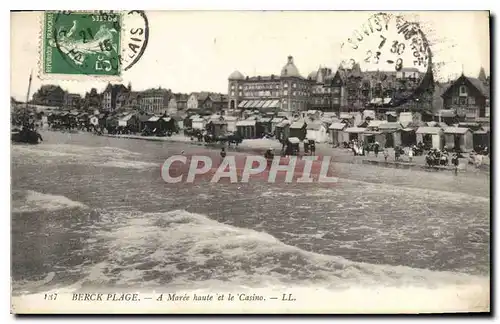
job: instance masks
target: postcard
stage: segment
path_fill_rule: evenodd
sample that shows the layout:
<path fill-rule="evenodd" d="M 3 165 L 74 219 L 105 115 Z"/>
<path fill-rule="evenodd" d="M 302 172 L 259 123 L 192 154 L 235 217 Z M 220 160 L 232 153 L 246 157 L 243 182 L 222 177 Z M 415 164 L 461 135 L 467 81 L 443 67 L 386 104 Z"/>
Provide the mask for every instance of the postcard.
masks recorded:
<path fill-rule="evenodd" d="M 367 11 L 75 11 L 11 11 L 11 313 L 20 314 L 402 314 L 490 312 L 490 16 L 488 11 L 371 12 Z"/>

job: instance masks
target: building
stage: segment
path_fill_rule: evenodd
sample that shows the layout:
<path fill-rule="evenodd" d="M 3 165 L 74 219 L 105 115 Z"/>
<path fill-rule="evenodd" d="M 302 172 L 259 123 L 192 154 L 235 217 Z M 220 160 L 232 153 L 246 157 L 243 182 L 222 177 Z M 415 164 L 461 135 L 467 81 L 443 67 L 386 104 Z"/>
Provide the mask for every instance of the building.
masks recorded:
<path fill-rule="evenodd" d="M 82 103 L 82 99 L 80 95 L 81 94 L 71 93 L 65 93 L 64 100 L 64 106 L 65 108 L 74 109 L 78 109 L 81 107 Z"/>
<path fill-rule="evenodd" d="M 150 89 L 141 92 L 138 97 L 139 105 L 139 109 L 145 112 L 151 113 L 160 114 L 166 113 L 170 99 L 172 96 L 170 90 L 160 88 Z"/>
<path fill-rule="evenodd" d="M 228 108 L 228 99 L 227 95 L 216 93 L 212 94 L 211 94 L 207 97 L 209 98 L 212 105 L 212 108 L 214 112 L 219 112 L 226 111 Z"/>
<path fill-rule="evenodd" d="M 102 104 L 102 95 L 98 93 L 96 88 L 91 88 L 90 92 L 86 92 L 84 97 L 83 100 L 82 106 L 84 109 L 93 110 L 99 110 Z"/>
<path fill-rule="evenodd" d="M 36 105 L 52 106 L 61 107 L 65 104 L 66 93 L 60 86 L 50 85 L 42 85 L 40 89 L 36 92 L 33 95 L 32 103 Z"/>
<path fill-rule="evenodd" d="M 105 89 L 102 94 L 102 109 L 105 111 L 109 111 L 111 112 L 117 109 L 117 98 L 123 93 L 130 92 L 130 89 L 126 87 L 122 84 L 111 85 L 109 82 L 107 86 Z"/>
<path fill-rule="evenodd" d="M 192 92 L 189 96 L 186 104 L 186 108 L 192 110 L 198 110 L 202 108 L 202 106 L 210 95 L 210 92 L 204 92 Z"/>
<path fill-rule="evenodd" d="M 359 63 L 356 63 L 349 69 L 339 66 L 335 74 L 326 77 L 325 86 L 331 88 L 332 98 L 332 110 L 338 112 L 351 112 L 364 110 L 365 108 L 375 109 L 378 119 L 382 119 L 381 115 L 390 110 L 409 111 L 420 111 L 427 110 L 432 111 L 434 84 L 432 69 L 430 69 L 425 73 L 421 73 L 415 68 L 404 68 L 400 71 L 362 71 Z"/>
<path fill-rule="evenodd" d="M 176 93 L 171 96 L 167 107 L 167 113 L 171 115 L 175 114 L 179 112 L 185 111 L 187 108 L 188 95 L 186 94 Z"/>
<path fill-rule="evenodd" d="M 309 74 L 308 79 L 310 81 L 310 85 L 309 108 L 307 109 L 313 110 L 317 110 L 325 112 L 330 112 L 335 111 L 333 105 L 332 88 L 324 86 L 326 82 L 333 77 L 331 68 L 320 67 L 317 71 L 314 71 Z"/>
<path fill-rule="evenodd" d="M 490 88 L 489 79 L 483 78 L 485 77 L 477 78 L 467 77 L 462 74 L 459 78 L 448 87 L 442 95 L 444 109 L 449 109 L 454 111 L 458 116 L 467 120 L 475 120 L 479 118 L 487 117 L 489 114 L 489 108 Z"/>
<path fill-rule="evenodd" d="M 262 112 L 270 112 L 275 113 L 279 111 L 286 111 L 295 112 L 307 110 L 311 81 L 301 76 L 297 68 L 294 63 L 292 56 L 288 56 L 287 62 L 283 67 L 279 75 L 245 77 L 241 72 L 235 71 L 228 76 L 228 111 L 258 110 Z"/>

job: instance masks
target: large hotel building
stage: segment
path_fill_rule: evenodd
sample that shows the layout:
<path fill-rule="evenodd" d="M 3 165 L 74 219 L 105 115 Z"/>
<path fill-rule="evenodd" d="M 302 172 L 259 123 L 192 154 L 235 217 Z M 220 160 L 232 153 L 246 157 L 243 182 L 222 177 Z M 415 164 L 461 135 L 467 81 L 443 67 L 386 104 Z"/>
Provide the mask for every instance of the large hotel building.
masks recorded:
<path fill-rule="evenodd" d="M 413 110 L 432 109 L 432 98 L 433 86 L 432 74 L 425 79 L 429 79 L 428 88 L 422 91 L 421 86 L 417 97 L 407 100 L 403 104 L 396 99 L 406 92 L 416 88 L 418 84 L 422 84 L 427 73 L 420 73 L 416 68 L 408 68 L 397 71 L 368 71 L 362 72 L 359 64 L 355 64 L 351 69 L 347 70 L 339 67 L 334 74 L 330 68 L 321 67 L 316 71 L 311 72 L 307 78 L 302 77 L 293 61 L 293 57 L 289 56 L 279 75 L 245 77 L 240 71 L 234 71 L 228 78 L 228 111 L 253 110 L 257 109 L 263 112 L 277 112 L 281 111 L 294 112 L 309 110 L 315 110 L 339 112 L 358 111 L 370 106 L 375 106 L 381 109 L 394 110 L 396 105 L 398 109 Z"/>

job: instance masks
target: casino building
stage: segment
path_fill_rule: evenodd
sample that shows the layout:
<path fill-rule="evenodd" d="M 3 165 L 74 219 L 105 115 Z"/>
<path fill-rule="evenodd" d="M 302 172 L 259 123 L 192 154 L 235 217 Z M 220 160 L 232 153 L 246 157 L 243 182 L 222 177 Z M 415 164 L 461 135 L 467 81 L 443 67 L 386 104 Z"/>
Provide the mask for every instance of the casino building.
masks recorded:
<path fill-rule="evenodd" d="M 433 78 L 431 69 L 426 73 L 422 73 L 414 68 L 404 68 L 399 71 L 362 71 L 358 62 L 350 70 L 340 67 L 333 73 L 331 68 L 322 67 L 310 73 L 307 78 L 302 77 L 294 63 L 292 56 L 288 56 L 288 60 L 281 70 L 279 75 L 245 77 L 240 71 L 234 71 L 228 78 L 228 111 L 233 113 L 248 110 L 258 110 L 262 113 L 295 112 L 310 110 L 317 110 L 325 112 L 348 112 L 361 111 L 365 109 L 374 109 L 379 112 L 400 110 L 409 111 L 432 110 Z"/>
<path fill-rule="evenodd" d="M 229 111 L 242 110 L 253 110 L 257 109 L 263 112 L 275 113 L 279 111 L 295 112 L 300 111 L 307 110 L 311 88 L 311 81 L 301 76 L 297 68 L 294 63 L 292 56 L 288 56 L 288 60 L 281 70 L 279 75 L 245 77 L 241 72 L 235 71 L 228 77 L 228 107 Z"/>

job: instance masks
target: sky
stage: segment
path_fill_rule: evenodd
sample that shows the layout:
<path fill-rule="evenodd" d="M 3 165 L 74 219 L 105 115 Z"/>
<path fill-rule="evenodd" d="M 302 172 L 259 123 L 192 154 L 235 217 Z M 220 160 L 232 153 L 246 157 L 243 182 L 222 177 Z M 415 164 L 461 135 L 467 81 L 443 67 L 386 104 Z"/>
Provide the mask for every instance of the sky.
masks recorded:
<path fill-rule="evenodd" d="M 289 55 L 294 56 L 294 62 L 303 77 L 322 66 L 331 67 L 334 71 L 341 61 L 352 57 L 352 50 L 348 55 L 341 45 L 372 16 L 375 12 L 321 11 L 164 11 L 148 11 L 149 33 L 148 45 L 141 59 L 129 70 L 123 73 L 122 83 L 126 85 L 131 82 L 133 90 L 138 91 L 159 86 L 178 92 L 209 91 L 227 93 L 228 82 L 227 77 L 236 69 L 246 76 L 279 74 Z M 435 78 L 444 81 L 455 78 L 461 74 L 477 77 L 481 66 L 485 68 L 486 74 L 490 73 L 490 50 L 488 13 L 484 11 L 429 12 L 405 13 L 408 19 L 418 20 L 431 45 L 433 61 L 437 63 L 435 70 Z M 82 94 L 94 87 L 102 91 L 108 83 L 90 76 L 86 81 L 40 80 L 38 74 L 41 25 L 41 12 L 13 12 L 11 16 L 11 96 L 21 101 L 25 100 L 30 72 L 34 71 L 31 94 L 43 84 L 57 84 L 67 91 Z M 363 60 L 364 51 L 359 50 L 355 59 Z M 365 49 L 373 45 L 364 42 Z"/>

